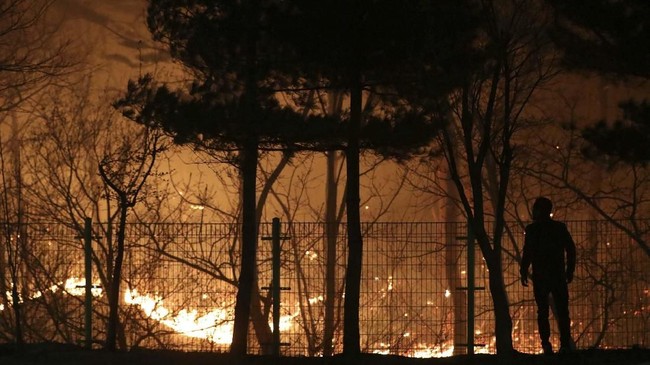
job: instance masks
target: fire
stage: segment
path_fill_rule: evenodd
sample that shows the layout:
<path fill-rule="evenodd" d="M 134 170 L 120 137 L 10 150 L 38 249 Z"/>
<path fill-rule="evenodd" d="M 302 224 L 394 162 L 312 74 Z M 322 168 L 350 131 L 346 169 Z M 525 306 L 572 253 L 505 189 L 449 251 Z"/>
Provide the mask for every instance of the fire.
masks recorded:
<path fill-rule="evenodd" d="M 142 294 L 136 289 L 126 289 L 123 298 L 125 304 L 136 306 L 149 318 L 156 321 L 177 333 L 186 337 L 204 339 L 215 344 L 227 346 L 231 343 L 232 339 L 234 320 L 234 309 L 226 305 L 201 312 L 196 309 L 174 309 L 166 305 L 162 296 L 149 294 Z M 417 358 L 433 358 L 454 356 L 454 345 L 451 341 L 439 344 L 416 343 L 411 349 L 399 351 L 399 355 Z M 81 296 L 85 295 L 85 279 L 75 277 L 71 277 L 46 289 L 54 293 L 61 291 L 64 295 Z M 300 314 L 300 306 L 296 303 L 291 311 L 283 305 L 284 312 L 291 312 L 280 317 L 280 332 L 289 331 L 296 323 L 296 319 Z M 394 354 L 390 344 L 384 343 L 379 343 L 372 347 L 377 348 L 372 353 L 381 354 Z M 475 353 L 490 353 L 494 346 L 494 337 L 488 346 L 480 346 L 475 349 Z M 93 283 L 92 294 L 95 298 L 104 294 L 98 283 Z M 393 277 L 388 277 L 387 288 L 380 291 L 384 294 L 393 289 Z M 314 304 L 324 301 L 323 296 L 316 296 L 308 299 L 310 304 Z M 39 298 L 44 294 L 40 291 L 35 291 L 28 299 Z M 450 292 L 447 288 L 444 293 L 444 297 L 449 297 Z M 411 333 L 407 331 L 402 336 L 411 338 Z M 0 304 L 0 311 L 6 310 L 7 306 Z M 476 335 L 482 335 L 481 329 L 476 329 Z M 11 295 L 7 292 L 7 297 L 11 306 Z M 208 295 L 203 293 L 202 298 L 207 299 Z M 272 321 L 268 325 L 273 328 Z M 426 303 L 432 305 L 433 301 Z M 403 315 L 408 316 L 408 312 Z"/>
<path fill-rule="evenodd" d="M 142 294 L 136 289 L 127 289 L 124 294 L 124 304 L 137 306 L 148 317 L 158 322 L 179 334 L 189 337 L 203 339 L 219 345 L 230 345 L 232 339 L 234 319 L 234 309 L 228 308 L 214 308 L 202 314 L 196 309 L 181 309 L 176 311 L 166 306 L 162 297 L 158 295 Z M 416 344 L 414 348 L 400 355 L 417 358 L 435 358 L 452 356 L 454 351 L 453 342 L 436 345 L 421 343 Z M 73 277 L 49 289 L 55 292 L 61 287 L 70 295 L 81 296 L 85 294 L 85 280 Z M 294 319 L 300 315 L 300 311 L 297 305 L 293 313 L 282 315 L 280 319 L 280 331 L 288 331 L 295 324 Z M 373 352 L 377 354 L 391 354 L 390 344 L 380 343 Z M 308 300 L 313 304 L 324 301 L 321 295 Z M 103 292 L 93 284 L 93 296 L 100 296 Z M 388 290 L 392 289 L 392 277 L 389 277 Z M 490 352 L 485 349 L 478 349 L 477 353 L 482 352 Z M 403 335 L 408 338 L 411 334 L 407 332 Z M 445 290 L 445 295 L 447 298 L 449 290 Z M 269 326 L 273 328 L 272 321 Z M 202 299 L 206 299 L 205 293 Z"/>
<path fill-rule="evenodd" d="M 169 318 L 161 319 L 160 322 L 175 331 L 189 337 L 200 338 L 206 339 L 217 344 L 221 344 L 225 345 L 231 343 L 233 328 L 233 322 L 227 318 L 228 316 L 227 312 L 222 309 L 215 309 L 199 317 L 198 313 L 195 309 L 190 311 L 183 309 L 175 316 L 170 316 Z"/>
<path fill-rule="evenodd" d="M 75 296 L 83 296 L 85 293 L 85 287 L 86 281 L 82 278 L 71 277 L 66 280 L 65 283 L 60 283 L 51 287 L 50 290 L 55 293 L 59 288 L 59 287 L 63 287 L 65 293 Z M 92 287 L 91 292 L 93 297 L 97 297 L 101 296 L 103 292 L 100 283 L 92 283 Z"/>
<path fill-rule="evenodd" d="M 412 357 L 419 358 L 429 358 L 436 357 L 434 358 L 445 357 L 449 357 L 453 355 L 454 350 L 454 346 L 450 343 L 437 346 L 432 346 L 425 344 L 418 344 L 414 350 L 413 349 L 411 353 L 407 354 Z"/>
<path fill-rule="evenodd" d="M 182 309 L 176 313 L 164 306 L 163 300 L 160 296 L 142 295 L 135 289 L 125 291 L 124 299 L 125 303 L 138 306 L 144 312 L 146 316 L 157 321 L 178 333 L 182 334 L 189 337 L 206 339 L 214 343 L 226 345 L 231 343 L 233 328 L 232 314 L 227 310 L 220 308 L 216 308 L 200 316 L 197 310 L 192 310 Z"/>
<path fill-rule="evenodd" d="M 159 296 L 152 296 L 148 294 L 141 295 L 136 289 L 125 291 L 124 299 L 125 303 L 131 305 L 136 305 L 144 312 L 146 316 L 157 321 L 178 333 L 189 337 L 205 339 L 211 342 L 222 345 L 229 345 L 232 339 L 234 320 L 234 310 L 229 308 L 214 308 L 205 314 L 199 315 L 198 311 L 194 309 L 190 310 L 185 309 L 175 312 L 164 305 L 163 299 Z M 280 321 L 280 331 L 287 331 L 294 325 L 293 319 L 299 315 L 299 311 L 288 315 L 281 316 Z"/>
<path fill-rule="evenodd" d="M 453 355 L 454 349 L 454 345 L 450 342 L 438 345 L 432 345 L 421 343 L 417 344 L 413 349 L 399 355 L 417 358 L 434 358 L 449 357 Z M 381 348 L 372 352 L 375 354 L 388 355 L 392 353 L 389 344 L 383 343 L 379 343 L 377 346 Z"/>
<path fill-rule="evenodd" d="M 58 282 L 45 290 L 55 293 L 62 289 L 63 294 L 75 296 L 83 296 L 85 293 L 85 279 L 75 277 L 71 277 L 64 282 Z M 102 295 L 102 291 L 101 286 L 97 283 L 93 283 L 92 286 L 91 292 L 94 297 L 98 297 Z M 39 290 L 35 290 L 26 298 L 29 300 L 37 299 L 43 297 L 43 292 Z M 5 294 L 9 305 L 13 305 L 13 296 L 11 291 L 7 291 Z M 19 297 L 19 303 L 23 303 L 24 299 L 20 294 Z M 0 311 L 4 310 L 5 306 L 0 303 Z"/>

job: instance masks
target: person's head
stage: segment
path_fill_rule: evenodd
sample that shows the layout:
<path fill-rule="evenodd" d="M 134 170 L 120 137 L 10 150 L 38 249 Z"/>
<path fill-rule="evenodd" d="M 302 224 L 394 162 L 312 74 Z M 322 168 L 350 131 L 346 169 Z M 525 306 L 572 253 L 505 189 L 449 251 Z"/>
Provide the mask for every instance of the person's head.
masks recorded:
<path fill-rule="evenodd" d="M 532 209 L 533 220 L 537 220 L 550 219 L 553 206 L 551 200 L 545 197 L 540 197 L 535 200 Z"/>

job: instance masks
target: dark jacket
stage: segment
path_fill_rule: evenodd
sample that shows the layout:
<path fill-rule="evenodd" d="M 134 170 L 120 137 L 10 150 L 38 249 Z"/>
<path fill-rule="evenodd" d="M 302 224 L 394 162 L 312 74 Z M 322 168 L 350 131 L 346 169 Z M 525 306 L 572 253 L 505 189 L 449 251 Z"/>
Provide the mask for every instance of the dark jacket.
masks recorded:
<path fill-rule="evenodd" d="M 549 282 L 557 280 L 566 280 L 567 276 L 572 277 L 575 269 L 576 257 L 576 251 L 575 244 L 565 224 L 548 218 L 536 221 L 526 227 L 525 232 L 525 240 L 520 268 L 520 272 L 522 276 L 526 274 L 529 266 L 532 264 L 533 276 L 533 281 L 540 281 Z M 566 253 L 566 266 L 565 263 L 565 251 Z"/>

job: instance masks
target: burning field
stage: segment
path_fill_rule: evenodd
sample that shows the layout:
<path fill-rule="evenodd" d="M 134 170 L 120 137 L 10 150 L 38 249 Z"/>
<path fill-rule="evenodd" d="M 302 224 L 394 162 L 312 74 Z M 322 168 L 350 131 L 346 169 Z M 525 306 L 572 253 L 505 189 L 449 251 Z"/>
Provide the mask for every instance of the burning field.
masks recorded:
<path fill-rule="evenodd" d="M 119 355 L 105 355 L 99 352 L 78 352 L 75 346 L 85 344 L 85 312 L 91 309 L 93 350 L 100 349 L 106 336 L 107 298 L 100 264 L 93 269 L 91 308 L 86 305 L 82 252 L 76 234 L 51 227 L 29 226 L 33 261 L 25 261 L 25 276 L 20 278 L 19 304 L 26 315 L 23 319 L 25 343 L 66 343 L 81 356 L 132 356 L 133 351 L 151 350 L 147 356 L 172 349 L 193 358 L 228 352 L 232 337 L 234 312 L 236 257 L 230 256 L 233 239 L 228 225 L 138 225 L 130 226 L 123 287 L 120 294 L 121 330 L 118 348 L 126 352 Z M 469 275 L 464 244 L 446 244 L 449 233 L 442 224 L 411 224 L 375 224 L 366 234 L 367 253 L 362 284 L 361 323 L 362 352 L 367 354 L 430 359 L 465 355 L 468 337 L 474 340 L 474 354 L 487 355 L 495 353 L 494 318 L 487 286 L 487 270 L 481 261 L 476 262 L 473 275 L 476 279 L 473 323 L 468 324 L 468 294 L 463 287 Z M 597 226 L 573 222 L 572 227 L 581 255 L 575 281 L 571 287 L 571 306 L 572 330 L 579 349 L 601 348 L 604 354 L 620 354 L 614 350 L 649 346 L 648 318 L 649 314 L 648 267 L 644 257 L 627 244 L 623 234 L 604 225 Z M 344 252 L 339 252 L 333 261 L 333 289 L 327 286 L 328 259 L 324 253 L 323 225 L 294 224 L 285 227 L 293 239 L 283 242 L 281 285 L 288 289 L 282 292 L 279 323 L 283 356 L 325 358 L 341 352 Z M 504 266 L 513 322 L 513 341 L 516 350 L 532 356 L 540 352 L 532 293 L 519 285 L 516 261 L 507 259 Z M 272 299 L 266 287 L 270 284 L 270 252 L 261 246 L 258 269 L 259 285 L 251 322 L 249 354 L 258 355 L 268 353 L 269 335 L 273 330 Z M 0 304 L 0 333 L 5 343 L 12 343 L 13 303 L 11 294 L 8 290 Z M 579 353 L 599 360 L 602 356 L 593 351 Z M 69 356 L 56 347 L 55 356 Z M 97 240 L 95 252 L 100 252 L 102 241 Z M 35 353 L 48 352 L 37 345 Z M 204 355 L 189 355 L 193 350 Z"/>
<path fill-rule="evenodd" d="M 170 365 L 174 364 L 193 365 L 251 365 L 272 364 L 295 365 L 355 365 L 359 364 L 388 365 L 459 365 L 464 364 L 499 365 L 504 364 L 520 365 L 536 364 L 543 365 L 559 364 L 575 365 L 579 364 L 594 365 L 650 365 L 650 349 L 609 350 L 584 350 L 569 354 L 548 356 L 541 355 L 517 354 L 510 358 L 504 358 L 496 355 L 480 354 L 471 356 L 465 355 L 442 358 L 433 358 L 425 359 L 404 357 L 392 355 L 364 354 L 355 358 L 346 358 L 340 355 L 329 357 L 287 357 L 251 356 L 244 358 L 236 358 L 226 354 L 199 352 L 190 352 L 155 350 L 134 350 L 127 352 L 110 353 L 99 350 L 88 351 L 71 345 L 49 344 L 33 344 L 20 351 L 9 345 L 0 345 L 0 363 L 4 365 L 38 365 L 42 364 L 61 365 L 110 364 L 149 365 Z"/>

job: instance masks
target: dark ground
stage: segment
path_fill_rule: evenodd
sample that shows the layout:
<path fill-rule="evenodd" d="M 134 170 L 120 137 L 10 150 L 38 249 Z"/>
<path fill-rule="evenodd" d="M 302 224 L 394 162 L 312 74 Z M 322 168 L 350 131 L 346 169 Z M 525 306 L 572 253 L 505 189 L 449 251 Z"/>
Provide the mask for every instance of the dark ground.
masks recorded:
<path fill-rule="evenodd" d="M 76 365 L 176 365 L 253 365 L 272 364 L 295 365 L 446 365 L 476 364 L 481 365 L 529 365 L 549 365 L 554 364 L 565 365 L 650 365 L 650 349 L 604 350 L 582 350 L 571 354 L 546 356 L 540 355 L 518 354 L 509 360 L 493 355 L 458 356 L 449 358 L 418 359 L 392 356 L 364 354 L 354 359 L 347 359 L 341 356 L 326 358 L 286 357 L 275 358 L 263 356 L 249 356 L 245 358 L 238 358 L 223 354 L 199 352 L 188 352 L 153 350 L 138 350 L 127 352 L 109 353 L 99 350 L 84 350 L 72 345 L 42 344 L 28 345 L 21 351 L 17 351 L 13 345 L 0 345 L 0 365 L 39 365 L 43 364 L 61 365 L 65 364 Z"/>

